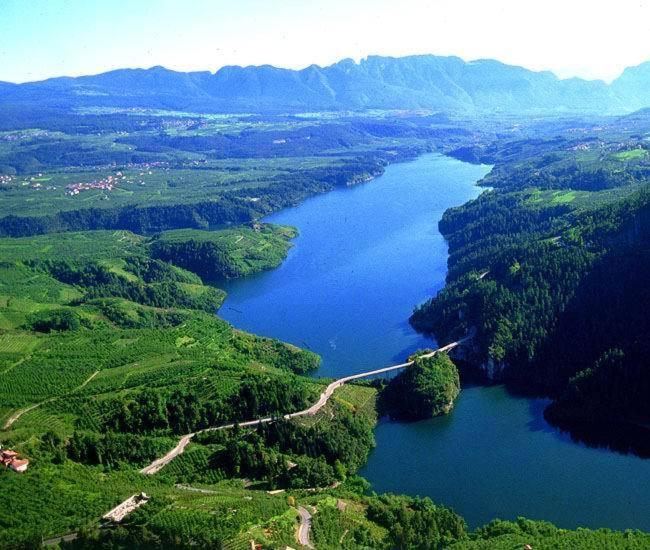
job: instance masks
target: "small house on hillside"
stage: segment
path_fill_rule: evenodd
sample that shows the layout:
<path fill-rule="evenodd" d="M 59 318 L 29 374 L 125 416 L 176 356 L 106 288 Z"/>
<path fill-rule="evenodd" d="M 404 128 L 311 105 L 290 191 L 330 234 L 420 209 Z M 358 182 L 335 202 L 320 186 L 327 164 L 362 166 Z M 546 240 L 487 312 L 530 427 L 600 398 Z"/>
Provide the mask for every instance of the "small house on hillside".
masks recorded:
<path fill-rule="evenodd" d="M 5 468 L 9 468 L 17 472 L 23 472 L 27 470 L 29 464 L 29 460 L 23 459 L 18 458 L 19 453 L 15 451 L 7 449 L 0 451 L 0 464 L 4 465 Z"/>
<path fill-rule="evenodd" d="M 25 459 L 15 459 L 10 463 L 9 467 L 13 470 L 17 472 L 23 472 L 27 470 L 29 464 L 29 460 Z"/>

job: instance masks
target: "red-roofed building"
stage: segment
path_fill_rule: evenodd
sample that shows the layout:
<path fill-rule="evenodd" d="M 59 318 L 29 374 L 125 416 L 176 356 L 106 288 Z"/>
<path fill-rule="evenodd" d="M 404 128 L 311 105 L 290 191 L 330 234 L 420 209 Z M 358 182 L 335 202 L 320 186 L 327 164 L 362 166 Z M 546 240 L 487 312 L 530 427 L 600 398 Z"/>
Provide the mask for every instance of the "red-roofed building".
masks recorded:
<path fill-rule="evenodd" d="M 23 472 L 27 470 L 29 464 L 29 460 L 23 459 L 18 458 L 19 453 L 15 451 L 11 450 L 2 450 L 0 453 L 0 464 L 17 472 Z"/>
<path fill-rule="evenodd" d="M 13 470 L 17 472 L 23 472 L 27 470 L 29 464 L 29 460 L 23 459 L 15 459 L 10 463 L 9 467 Z"/>

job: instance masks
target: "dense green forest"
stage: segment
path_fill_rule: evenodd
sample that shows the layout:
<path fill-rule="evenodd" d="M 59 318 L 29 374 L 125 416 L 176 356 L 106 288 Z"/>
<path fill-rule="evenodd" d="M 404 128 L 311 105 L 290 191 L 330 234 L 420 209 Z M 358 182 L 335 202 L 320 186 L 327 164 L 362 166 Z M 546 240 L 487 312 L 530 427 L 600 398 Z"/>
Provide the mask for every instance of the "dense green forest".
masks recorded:
<path fill-rule="evenodd" d="M 324 488 L 340 482 L 356 472 L 365 462 L 374 444 L 373 428 L 376 421 L 375 406 L 375 389 L 361 387 L 343 388 L 317 417 L 290 421 L 278 419 L 275 423 L 257 426 L 251 429 L 237 428 L 231 431 L 209 431 L 198 434 L 188 451 L 163 470 L 160 475 L 168 473 L 184 483 L 208 483 L 230 478 L 247 478 L 272 489 Z M 263 396 L 270 390 L 259 388 L 258 393 Z"/>
<path fill-rule="evenodd" d="M 390 380 L 382 390 L 380 396 L 380 409 L 386 414 L 395 419 L 412 421 L 424 419 L 447 413 L 453 408 L 454 402 L 460 391 L 460 380 L 458 370 L 446 354 L 438 354 L 431 357 L 412 356 L 413 363 Z M 426 354 L 422 352 L 418 355 Z"/>
<path fill-rule="evenodd" d="M 642 135 L 650 125 L 647 118 L 640 118 L 624 133 L 617 125 L 601 129 L 588 139 L 569 136 L 491 144 L 473 148 L 477 159 L 490 159 L 497 164 L 482 184 L 494 188 L 468 204 L 447 211 L 439 225 L 450 246 L 449 270 L 446 287 L 434 298 L 417 308 L 410 320 L 418 330 L 434 333 L 442 344 L 474 331 L 472 359 L 489 378 L 511 382 L 532 391 L 556 398 L 546 412 L 547 419 L 591 443 L 604 443 L 621 450 L 649 454 L 646 424 L 650 418 L 650 370 L 647 366 L 649 328 L 646 313 L 650 304 L 647 283 L 649 270 L 650 216 L 650 152 Z"/>

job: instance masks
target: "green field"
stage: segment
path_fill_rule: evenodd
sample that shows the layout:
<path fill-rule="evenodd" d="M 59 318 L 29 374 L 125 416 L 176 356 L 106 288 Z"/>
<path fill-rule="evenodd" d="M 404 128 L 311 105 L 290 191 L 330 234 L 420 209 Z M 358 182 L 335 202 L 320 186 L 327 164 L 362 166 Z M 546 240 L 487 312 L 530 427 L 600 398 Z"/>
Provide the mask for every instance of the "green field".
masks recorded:
<path fill-rule="evenodd" d="M 193 221 L 168 221 L 168 227 L 159 220 L 156 228 L 147 222 L 147 232 L 173 227 L 212 227 L 247 221 L 312 194 L 362 177 L 369 171 L 379 170 L 386 161 L 412 150 L 423 150 L 429 146 L 426 139 L 412 138 L 397 140 L 371 134 L 351 124 L 339 124 L 316 117 L 311 120 L 290 120 L 272 119 L 252 121 L 245 116 L 221 117 L 206 115 L 161 112 L 128 116 L 104 113 L 108 123 L 94 133 L 76 132 L 65 123 L 63 129 L 30 129 L 0 132 L 0 176 L 11 175 L 11 180 L 0 183 L 4 203 L 0 218 L 8 214 L 41 220 L 36 230 L 5 220 L 5 232 L 12 235 L 39 231 L 43 224 L 55 230 L 114 228 L 141 230 L 139 223 L 129 220 L 118 223 L 112 215 L 95 227 L 81 215 L 61 217 L 60 213 L 85 211 L 91 209 L 120 212 L 130 208 L 146 209 L 185 205 L 202 205 Z M 81 188 L 77 193 L 70 186 L 81 184 L 90 187 L 99 182 L 109 182 L 112 188 Z M 201 214 L 210 203 L 220 205 L 219 213 Z M 50 123 L 58 127 L 61 121 L 55 117 Z"/>

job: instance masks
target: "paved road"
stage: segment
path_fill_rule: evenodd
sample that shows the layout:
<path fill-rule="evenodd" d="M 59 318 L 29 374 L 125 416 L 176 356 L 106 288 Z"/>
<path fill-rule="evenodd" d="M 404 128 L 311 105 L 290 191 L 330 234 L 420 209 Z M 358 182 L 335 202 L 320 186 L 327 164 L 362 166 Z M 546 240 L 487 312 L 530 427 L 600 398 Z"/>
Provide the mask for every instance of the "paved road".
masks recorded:
<path fill-rule="evenodd" d="M 310 541 L 311 519 L 311 515 L 308 510 L 301 506 L 298 509 L 300 517 L 300 524 L 298 530 L 298 542 L 303 546 L 313 549 L 314 547 Z"/>
<path fill-rule="evenodd" d="M 298 412 L 285 415 L 284 419 L 288 419 L 306 415 L 314 415 L 325 405 L 335 390 L 339 387 L 350 381 L 401 369 L 413 364 L 413 360 L 401 364 L 365 372 L 349 376 L 336 380 L 328 385 L 316 403 L 307 409 Z M 176 456 L 180 455 L 196 433 L 233 428 L 237 423 L 233 423 L 206 429 L 184 435 L 176 446 L 165 455 L 139 471 L 149 475 L 155 474 L 172 461 Z M 300 544 L 310 549 L 314 548 L 309 539 L 311 527 L 311 514 L 303 507 L 299 507 L 300 521 L 298 532 L 298 540 Z M 469 338 L 465 338 L 442 347 L 420 357 L 431 357 L 435 354 L 450 351 Z M 61 542 L 74 540 L 79 534 L 71 533 L 66 535 L 45 540 L 42 545 L 53 545 Z M 259 419 L 238 423 L 239 426 L 247 426 L 274 421 L 273 416 Z M 24 413 L 44 403 L 39 403 L 14 414 L 8 421 L 9 426 Z M 208 493 L 210 491 L 197 489 L 184 486 L 178 488 Z M 114 510 L 126 505 L 134 497 L 131 497 L 117 506 Z M 85 383 L 89 382 L 97 373 L 94 373 Z"/>
<path fill-rule="evenodd" d="M 177 456 L 182 453 L 195 434 L 191 433 L 183 436 L 174 448 L 161 458 L 154 460 L 151 464 L 140 470 L 140 473 L 145 474 L 155 474 Z"/>
<path fill-rule="evenodd" d="M 270 416 L 251 420 L 208 428 L 184 435 L 176 446 L 164 456 L 154 461 L 139 472 L 146 474 L 155 474 L 175 458 L 182 453 L 196 433 L 230 429 L 237 425 L 243 427 L 269 423 L 278 418 Z M 284 415 L 282 418 L 287 419 L 316 414 L 328 401 L 336 389 L 348 382 L 401 369 L 413 364 L 413 360 L 400 364 L 352 375 L 338 379 L 329 384 L 316 402 L 310 407 L 304 410 Z M 437 349 L 420 357 L 431 357 L 439 353 L 447 352 L 455 348 L 468 339 L 467 337 Z"/>

